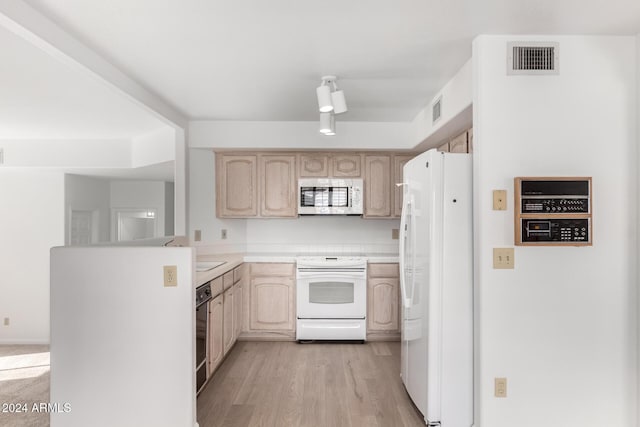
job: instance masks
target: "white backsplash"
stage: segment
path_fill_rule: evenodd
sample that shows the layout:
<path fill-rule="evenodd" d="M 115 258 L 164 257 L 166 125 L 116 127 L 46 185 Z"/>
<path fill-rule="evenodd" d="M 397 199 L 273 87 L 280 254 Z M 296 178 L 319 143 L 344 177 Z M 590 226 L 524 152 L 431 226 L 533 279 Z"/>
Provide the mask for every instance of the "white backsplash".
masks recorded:
<path fill-rule="evenodd" d="M 293 252 L 299 254 L 321 253 L 342 254 L 359 253 L 374 254 L 398 254 L 398 240 L 392 240 L 392 229 L 399 228 L 399 220 L 366 220 L 359 217 L 329 216 L 310 216 L 293 219 L 260 219 L 247 221 L 247 240 L 246 251 L 250 253 L 289 253 Z"/>

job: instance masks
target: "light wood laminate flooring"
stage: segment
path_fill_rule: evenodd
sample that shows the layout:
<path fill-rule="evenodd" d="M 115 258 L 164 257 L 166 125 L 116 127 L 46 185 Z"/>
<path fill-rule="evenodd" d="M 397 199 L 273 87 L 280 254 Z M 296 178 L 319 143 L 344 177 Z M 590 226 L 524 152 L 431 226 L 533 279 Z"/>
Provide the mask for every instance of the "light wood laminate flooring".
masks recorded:
<path fill-rule="evenodd" d="M 365 344 L 335 343 L 298 344 L 293 342 L 244 342 L 240 341 L 234 348 L 197 399 L 198 421 L 201 427 L 223 426 L 228 427 L 267 426 L 317 427 L 350 426 L 384 427 L 403 426 L 425 426 L 423 419 L 408 397 L 399 377 L 400 363 L 400 344 L 396 342 L 369 342 Z"/>
<path fill-rule="evenodd" d="M 38 345 L 1 345 L 0 350 L 0 405 L 7 404 L 14 404 L 12 408 L 6 407 L 11 412 L 3 412 L 0 407 L 0 427 L 44 427 L 49 426 L 49 413 L 33 411 L 33 404 L 45 403 L 49 402 L 49 358 L 49 351 L 48 346 Z M 15 412 L 15 404 L 26 405 L 27 412 Z"/>

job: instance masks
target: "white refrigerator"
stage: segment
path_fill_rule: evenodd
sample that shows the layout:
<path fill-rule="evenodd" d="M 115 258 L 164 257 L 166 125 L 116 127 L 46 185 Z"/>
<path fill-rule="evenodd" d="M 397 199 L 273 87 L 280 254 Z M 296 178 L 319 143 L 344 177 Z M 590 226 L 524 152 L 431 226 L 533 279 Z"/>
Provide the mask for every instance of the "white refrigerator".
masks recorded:
<path fill-rule="evenodd" d="M 465 427 L 473 425 L 473 274 L 472 251 L 472 163 L 470 154 L 441 153 L 434 149 L 421 154 L 407 163 L 403 170 L 403 204 L 401 220 L 400 258 L 402 315 L 401 377 L 407 391 L 416 406 L 424 416 L 426 425 L 446 427 Z"/>

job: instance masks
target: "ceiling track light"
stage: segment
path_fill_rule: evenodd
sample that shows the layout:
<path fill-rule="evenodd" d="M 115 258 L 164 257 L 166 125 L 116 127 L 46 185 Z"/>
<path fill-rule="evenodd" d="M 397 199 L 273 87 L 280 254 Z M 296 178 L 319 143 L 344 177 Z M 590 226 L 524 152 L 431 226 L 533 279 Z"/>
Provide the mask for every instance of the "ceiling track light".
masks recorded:
<path fill-rule="evenodd" d="M 330 112 L 320 113 L 320 123 L 319 132 L 326 136 L 331 136 L 335 135 L 335 116 Z"/>
<path fill-rule="evenodd" d="M 331 97 L 331 89 L 329 85 L 325 79 L 328 77 L 324 77 L 320 86 L 316 90 L 318 103 L 319 113 L 327 113 L 333 111 L 333 105 Z"/>
<path fill-rule="evenodd" d="M 344 91 L 338 89 L 335 76 L 330 75 L 322 77 L 321 85 L 316 90 L 319 111 L 320 113 L 320 132 L 324 135 L 335 135 L 335 115 L 343 113 L 347 111 L 347 107 L 345 98 Z"/>

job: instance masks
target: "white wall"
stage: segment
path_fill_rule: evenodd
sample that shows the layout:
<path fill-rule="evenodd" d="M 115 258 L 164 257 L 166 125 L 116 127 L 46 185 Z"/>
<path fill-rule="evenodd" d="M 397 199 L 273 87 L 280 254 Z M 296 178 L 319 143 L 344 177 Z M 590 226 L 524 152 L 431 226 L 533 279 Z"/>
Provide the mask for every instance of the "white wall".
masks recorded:
<path fill-rule="evenodd" d="M 3 326 L 0 322 L 0 343 L 47 343 L 49 339 L 49 251 L 51 247 L 64 244 L 64 176 L 63 172 L 7 169 L 3 167 L 0 171 L 0 197 L 3 207 L 0 211 L 0 235 L 3 241 L 0 250 L 0 321 L 6 317 L 11 319 L 11 326 Z"/>
<path fill-rule="evenodd" d="M 97 212 L 98 228 L 98 242 L 106 242 L 110 240 L 110 182 L 105 179 L 95 178 L 70 174 L 65 174 L 65 235 L 65 244 L 69 244 L 69 235 L 70 215 L 72 210 L 80 210 Z"/>
<path fill-rule="evenodd" d="M 255 219 L 247 222 L 247 251 L 252 252 L 275 252 L 320 253 L 324 252 L 339 253 L 398 253 L 398 240 L 392 240 L 392 229 L 399 229 L 399 220 L 382 219 L 374 220 L 357 217 L 331 216 L 313 216 L 294 219 Z"/>
<path fill-rule="evenodd" d="M 157 209 L 155 237 L 160 237 L 165 235 L 165 182 L 161 181 L 143 181 L 115 180 L 111 181 L 110 194 L 110 202 L 112 210 L 120 208 Z M 115 240 L 114 227 L 112 227 L 112 240 Z M 115 224 L 115 218 L 111 217 L 114 224 Z"/>
<path fill-rule="evenodd" d="M 165 194 L 164 198 L 165 206 L 164 210 L 165 216 L 165 225 L 164 236 L 171 236 L 175 235 L 175 184 L 172 182 L 164 182 Z"/>
<path fill-rule="evenodd" d="M 593 425 L 636 426 L 637 389 L 636 384 L 637 354 L 636 241 L 637 166 L 636 51 L 635 37 L 529 37 L 481 36 L 473 42 L 473 65 L 475 244 L 478 362 L 477 426 L 486 427 L 534 426 L 567 427 Z M 513 205 L 506 211 L 491 211 L 492 189 L 507 189 L 511 201 L 514 176 L 593 176 L 594 245 L 590 247 L 515 247 L 515 270 L 492 270 L 492 247 L 513 246 Z M 552 40 L 560 42 L 560 76 L 506 76 L 506 43 L 510 40 Z M 508 398 L 502 399 L 493 397 L 494 377 L 508 377 Z"/>
<path fill-rule="evenodd" d="M 247 219 L 216 219 L 216 208 L 215 201 L 216 197 L 215 180 L 215 154 L 209 149 L 196 149 L 190 148 L 189 153 L 189 237 L 192 241 L 194 237 L 194 230 L 201 230 L 202 241 L 192 243 L 200 248 L 199 253 L 203 253 L 205 246 L 220 252 L 243 252 L 246 248 L 247 236 L 246 229 Z M 228 239 L 221 240 L 221 229 L 226 229 Z"/>
<path fill-rule="evenodd" d="M 411 123 L 412 131 L 412 146 L 425 151 L 430 148 L 437 147 L 443 140 L 457 135 L 471 126 L 472 120 L 472 61 L 470 58 L 452 78 L 434 97 L 424 109 L 419 112 Z M 441 101 L 441 117 L 434 124 L 432 113 L 433 105 L 440 99 Z"/>
<path fill-rule="evenodd" d="M 131 164 L 134 168 L 176 160 L 176 130 L 169 126 L 165 126 L 150 133 L 133 138 L 131 144 Z"/>
<path fill-rule="evenodd" d="M 4 151 L 4 167 L 42 167 L 51 168 L 55 167 L 64 168 L 131 168 L 131 143 L 126 140 L 1 140 L 1 146 Z"/>
<path fill-rule="evenodd" d="M 195 426 L 195 339 L 193 249 L 170 247 L 56 247 L 51 253 L 51 402 L 70 403 L 71 412 L 51 414 L 51 426 L 77 427 L 146 426 L 191 427 Z M 163 266 L 175 265 L 177 269 L 177 286 L 163 287 Z M 114 408 L 105 409 L 105 401 Z"/>

